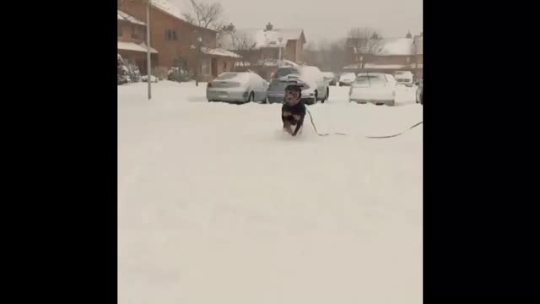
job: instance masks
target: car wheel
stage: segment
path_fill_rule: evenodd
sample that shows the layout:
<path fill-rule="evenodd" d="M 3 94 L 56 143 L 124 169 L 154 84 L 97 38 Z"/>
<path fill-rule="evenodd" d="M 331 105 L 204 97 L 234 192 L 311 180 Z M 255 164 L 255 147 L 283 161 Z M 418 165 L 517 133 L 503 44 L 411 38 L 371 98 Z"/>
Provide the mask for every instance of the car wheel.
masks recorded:
<path fill-rule="evenodd" d="M 247 103 L 248 102 L 253 102 L 254 100 L 254 92 L 252 91 L 249 96 L 248 99 Z"/>

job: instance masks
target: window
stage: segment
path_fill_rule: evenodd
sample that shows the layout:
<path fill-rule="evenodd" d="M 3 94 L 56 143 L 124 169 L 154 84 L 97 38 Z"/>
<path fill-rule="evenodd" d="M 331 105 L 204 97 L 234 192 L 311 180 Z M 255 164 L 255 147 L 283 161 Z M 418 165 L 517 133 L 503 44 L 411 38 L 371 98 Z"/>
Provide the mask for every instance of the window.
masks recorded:
<path fill-rule="evenodd" d="M 177 34 L 175 30 L 166 30 L 166 40 L 171 41 L 176 41 L 177 39 Z"/>
<path fill-rule="evenodd" d="M 224 70 L 226 70 L 227 66 L 227 64 L 228 63 L 224 62 L 223 67 Z"/>

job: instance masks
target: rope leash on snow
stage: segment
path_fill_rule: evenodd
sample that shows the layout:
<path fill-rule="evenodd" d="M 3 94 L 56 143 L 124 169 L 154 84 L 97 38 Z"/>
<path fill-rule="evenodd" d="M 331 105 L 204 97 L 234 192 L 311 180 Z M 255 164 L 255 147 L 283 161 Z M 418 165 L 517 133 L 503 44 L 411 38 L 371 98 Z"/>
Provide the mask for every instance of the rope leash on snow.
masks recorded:
<path fill-rule="evenodd" d="M 331 133 L 319 133 L 314 123 L 313 118 L 310 111 L 306 108 L 306 110 L 309 115 L 311 123 L 315 131 L 318 136 L 326 136 L 331 135 Z M 338 135 L 347 135 L 346 133 L 342 133 L 336 132 L 332 134 Z"/>
<path fill-rule="evenodd" d="M 423 123 L 423 121 L 420 121 L 407 129 L 401 132 L 395 134 L 384 136 L 365 136 L 366 138 L 375 139 L 382 139 L 396 137 L 403 134 L 408 131 L 413 129 Z M 329 133 L 319 133 L 314 122 L 311 112 L 307 109 L 306 110 L 309 115 L 311 123 L 315 131 L 318 136 L 327 136 L 332 134 L 337 135 L 347 135 L 349 134 L 339 132 Z"/>
<path fill-rule="evenodd" d="M 403 131 L 392 135 L 382 136 L 364 136 L 371 139 L 382 139 L 396 137 L 403 134 L 404 133 L 422 124 L 423 122 L 424 121 L 420 121 L 407 129 Z"/>

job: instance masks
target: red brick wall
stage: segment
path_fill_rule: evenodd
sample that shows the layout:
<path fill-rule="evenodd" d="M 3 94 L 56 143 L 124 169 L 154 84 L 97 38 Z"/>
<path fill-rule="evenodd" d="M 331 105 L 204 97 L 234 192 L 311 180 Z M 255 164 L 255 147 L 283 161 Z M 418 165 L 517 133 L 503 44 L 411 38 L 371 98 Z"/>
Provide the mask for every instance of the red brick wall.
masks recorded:
<path fill-rule="evenodd" d="M 287 44 L 284 50 L 285 51 L 284 58 L 295 62 L 297 61 L 297 41 L 295 40 L 289 40 L 288 39 Z"/>
<path fill-rule="evenodd" d="M 202 35 L 204 46 L 215 48 L 216 44 L 216 32 L 196 27 L 186 22 L 168 14 L 156 8 L 152 8 L 150 12 L 151 46 L 158 51 L 159 63 L 161 67 L 168 68 L 175 65 L 177 59 L 182 58 L 186 60 L 189 68 L 194 69 L 196 65 L 196 50 L 192 49 L 190 45 L 196 45 L 198 34 Z M 146 5 L 128 1 L 118 1 L 118 9 L 125 12 L 144 22 L 146 19 Z M 177 40 L 167 40 L 166 30 L 172 30 L 176 31 Z"/>
<path fill-rule="evenodd" d="M 118 33 L 122 35 L 118 35 L 118 41 L 129 42 L 140 44 L 146 40 L 146 30 L 145 26 L 133 24 L 125 21 L 118 21 L 117 23 Z"/>
<path fill-rule="evenodd" d="M 303 57 L 303 44 L 301 40 L 297 40 L 296 43 L 296 62 L 300 63 L 303 62 L 304 58 Z"/>

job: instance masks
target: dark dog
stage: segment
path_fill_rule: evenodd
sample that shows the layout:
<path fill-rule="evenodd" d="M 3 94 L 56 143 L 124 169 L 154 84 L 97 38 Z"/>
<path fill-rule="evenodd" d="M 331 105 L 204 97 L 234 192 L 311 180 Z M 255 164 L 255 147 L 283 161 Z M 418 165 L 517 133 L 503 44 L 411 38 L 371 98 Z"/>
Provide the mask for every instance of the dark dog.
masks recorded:
<path fill-rule="evenodd" d="M 303 125 L 304 120 L 306 113 L 306 107 L 301 100 L 301 85 L 291 84 L 286 87 L 285 92 L 285 101 L 282 107 L 282 116 L 283 126 L 284 130 L 293 136 L 296 136 L 301 129 Z"/>

